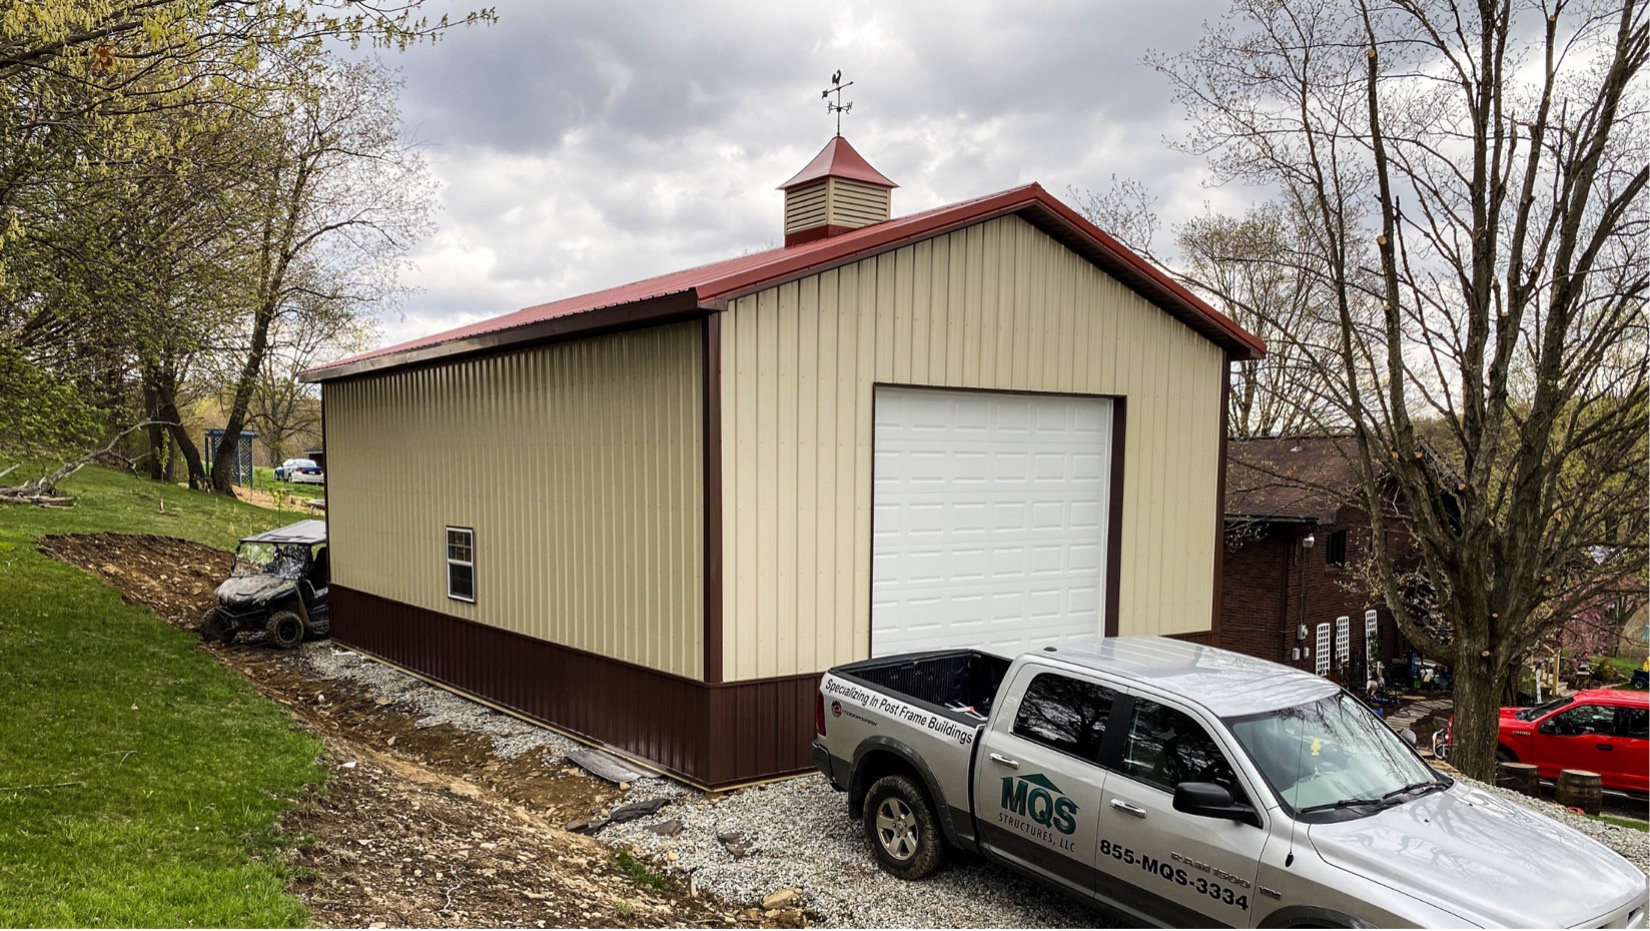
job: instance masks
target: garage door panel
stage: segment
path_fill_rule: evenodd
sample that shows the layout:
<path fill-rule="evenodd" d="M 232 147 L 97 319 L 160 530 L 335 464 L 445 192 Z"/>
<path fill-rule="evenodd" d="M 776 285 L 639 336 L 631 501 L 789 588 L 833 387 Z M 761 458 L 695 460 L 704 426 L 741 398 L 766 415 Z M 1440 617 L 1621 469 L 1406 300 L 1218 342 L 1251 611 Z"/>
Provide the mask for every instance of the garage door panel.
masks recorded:
<path fill-rule="evenodd" d="M 1036 396 L 878 387 L 876 402 L 872 604 L 873 654 L 970 646 L 1011 653 L 1047 645 L 1097 639 L 1104 627 L 1100 613 L 1110 476 L 1110 401 L 1097 398 Z"/>

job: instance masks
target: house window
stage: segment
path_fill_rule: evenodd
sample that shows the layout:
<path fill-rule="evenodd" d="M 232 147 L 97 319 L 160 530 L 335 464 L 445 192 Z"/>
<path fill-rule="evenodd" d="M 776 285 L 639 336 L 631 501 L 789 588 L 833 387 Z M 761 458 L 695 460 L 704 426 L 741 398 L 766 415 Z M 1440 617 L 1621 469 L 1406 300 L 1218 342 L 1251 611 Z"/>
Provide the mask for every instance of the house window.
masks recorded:
<path fill-rule="evenodd" d="M 1335 634 L 1336 638 L 1335 653 L 1338 666 L 1344 670 L 1348 665 L 1350 658 L 1350 616 L 1341 616 L 1336 619 L 1335 626 Z"/>
<path fill-rule="evenodd" d="M 448 583 L 448 594 L 451 599 L 475 603 L 474 530 L 467 528 L 446 527 L 446 551 Z"/>
<path fill-rule="evenodd" d="M 1326 622 L 1317 625 L 1316 632 L 1316 644 L 1314 657 L 1315 667 L 1315 673 L 1320 676 L 1327 675 L 1330 670 L 1331 644 L 1331 626 Z"/>
<path fill-rule="evenodd" d="M 1380 656 L 1380 636 L 1378 624 L 1378 616 L 1376 610 L 1367 610 L 1364 615 L 1366 664 L 1370 670 L 1376 669 Z"/>
<path fill-rule="evenodd" d="M 1347 531 L 1343 529 L 1331 533 L 1325 550 L 1326 564 L 1331 567 L 1344 567 L 1346 563 L 1347 551 Z"/>

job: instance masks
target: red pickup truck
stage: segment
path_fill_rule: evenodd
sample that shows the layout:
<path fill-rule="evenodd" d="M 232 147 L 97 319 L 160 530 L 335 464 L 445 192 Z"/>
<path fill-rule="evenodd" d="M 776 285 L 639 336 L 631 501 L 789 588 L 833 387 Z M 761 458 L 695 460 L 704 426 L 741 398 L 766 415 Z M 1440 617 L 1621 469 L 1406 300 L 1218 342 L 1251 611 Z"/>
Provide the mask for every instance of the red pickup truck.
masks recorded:
<path fill-rule="evenodd" d="M 1650 692 L 1613 689 L 1583 690 L 1531 708 L 1501 708 L 1497 757 L 1503 761 L 1536 764 L 1541 779 L 1556 780 L 1562 769 L 1580 769 L 1599 773 L 1603 787 L 1641 794 L 1650 792 Z"/>

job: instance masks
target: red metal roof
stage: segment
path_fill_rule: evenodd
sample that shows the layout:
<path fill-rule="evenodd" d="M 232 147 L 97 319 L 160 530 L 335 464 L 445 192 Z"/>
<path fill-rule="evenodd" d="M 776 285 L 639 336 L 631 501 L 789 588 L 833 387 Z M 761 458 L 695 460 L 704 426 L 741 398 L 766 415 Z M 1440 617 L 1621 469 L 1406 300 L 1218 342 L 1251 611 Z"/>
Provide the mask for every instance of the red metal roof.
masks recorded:
<path fill-rule="evenodd" d="M 490 350 L 533 339 L 638 322 L 648 313 L 667 314 L 724 309 L 732 298 L 1003 215 L 1016 214 L 1090 261 L 1239 359 L 1259 358 L 1266 345 L 1035 184 L 1029 185 L 875 224 L 824 239 L 748 255 L 545 304 L 343 359 L 304 372 L 307 381 L 323 381 L 429 361 L 435 358 Z M 632 307 L 638 312 L 627 319 L 591 312 Z M 591 313 L 588 329 L 569 318 Z M 520 339 L 511 339 L 511 331 L 520 331 Z"/>
<path fill-rule="evenodd" d="M 892 188 L 898 186 L 875 169 L 842 137 L 836 136 L 797 174 L 780 186 L 778 190 L 786 190 L 812 181 L 831 176 Z"/>

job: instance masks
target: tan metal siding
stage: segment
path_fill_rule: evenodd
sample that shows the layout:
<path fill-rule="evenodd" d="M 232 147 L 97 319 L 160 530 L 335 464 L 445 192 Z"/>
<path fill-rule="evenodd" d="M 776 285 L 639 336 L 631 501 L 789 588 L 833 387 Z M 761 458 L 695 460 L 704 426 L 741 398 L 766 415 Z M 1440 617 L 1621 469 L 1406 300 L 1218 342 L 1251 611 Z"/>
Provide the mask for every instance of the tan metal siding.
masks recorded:
<path fill-rule="evenodd" d="M 1021 219 L 1006 216 L 734 300 L 722 323 L 724 562 L 724 661 L 727 680 L 808 673 L 869 655 L 872 383 L 1118 395 L 1127 399 L 1122 513 L 1119 628 L 1123 634 L 1188 632 L 1209 629 L 1212 607 L 1223 351 Z"/>
<path fill-rule="evenodd" d="M 330 520 L 334 579 L 353 589 L 682 676 L 701 678 L 703 665 L 701 388 L 701 323 L 690 322 L 556 344 L 326 385 Z M 473 605 L 447 598 L 443 530 L 448 524 L 475 528 L 477 602 Z"/>

